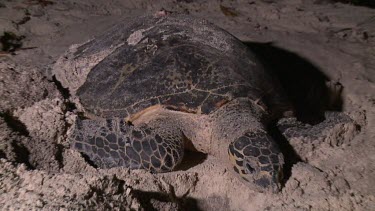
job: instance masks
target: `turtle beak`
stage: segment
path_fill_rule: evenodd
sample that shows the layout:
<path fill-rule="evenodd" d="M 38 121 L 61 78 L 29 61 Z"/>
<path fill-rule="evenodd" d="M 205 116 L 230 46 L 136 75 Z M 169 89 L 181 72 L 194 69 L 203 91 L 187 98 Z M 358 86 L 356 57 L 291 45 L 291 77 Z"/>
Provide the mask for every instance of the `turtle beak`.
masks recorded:
<path fill-rule="evenodd" d="M 271 190 L 269 190 L 273 193 L 277 193 L 281 191 L 281 183 L 283 179 L 283 171 L 281 167 L 276 173 L 275 171 L 273 177 L 272 175 L 272 180 L 271 185 L 272 183 Z"/>
<path fill-rule="evenodd" d="M 281 184 L 283 177 L 283 170 L 282 166 L 276 165 L 275 164 L 272 171 L 260 171 L 255 175 L 253 176 L 255 177 L 253 181 L 256 186 L 256 187 L 260 192 L 271 193 L 276 193 L 280 192 L 281 188 Z"/>
<path fill-rule="evenodd" d="M 280 192 L 281 188 L 281 183 L 277 180 L 279 179 L 275 180 L 274 181 L 274 177 L 270 177 L 267 175 L 268 176 L 263 176 L 260 178 L 256 180 L 254 180 L 254 182 L 257 187 L 257 188 L 260 192 L 269 193 L 276 193 Z"/>

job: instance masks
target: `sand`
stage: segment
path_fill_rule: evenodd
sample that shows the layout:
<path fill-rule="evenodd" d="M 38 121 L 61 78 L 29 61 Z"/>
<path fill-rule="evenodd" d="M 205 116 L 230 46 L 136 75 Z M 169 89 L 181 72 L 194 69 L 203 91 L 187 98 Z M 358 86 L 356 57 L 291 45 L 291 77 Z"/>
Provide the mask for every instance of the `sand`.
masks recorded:
<path fill-rule="evenodd" d="M 0 52 L 0 204 L 3 210 L 73 210 L 77 209 L 118 210 L 375 210 L 375 9 L 322 0 L 242 1 L 221 1 L 167 0 L 163 1 L 77 0 L 56 1 L 52 0 L 17 0 L 11 1 L 0 1 L 0 37 L 5 32 L 12 32 L 19 37 L 21 45 L 12 54 L 6 51 Z M 239 181 L 213 156 L 190 152 L 179 169 L 171 173 L 154 174 L 141 170 L 118 168 L 106 170 L 92 168 L 79 153 L 70 149 L 66 134 L 72 124 L 76 114 L 77 106 L 69 93 L 52 74 L 61 55 L 75 48 L 74 44 L 84 43 L 107 28 L 127 17 L 154 13 L 162 9 L 171 12 L 188 14 L 209 20 L 265 54 L 265 62 L 275 66 L 275 60 L 294 61 L 281 68 L 291 70 L 302 79 L 308 70 L 318 71 L 325 76 L 333 89 L 342 89 L 339 105 L 331 107 L 349 116 L 352 120 L 325 129 L 322 136 L 312 139 L 298 137 L 290 139 L 288 144 L 299 158 L 289 164 L 286 181 L 281 192 L 277 194 L 260 193 L 250 189 Z M 293 118 L 280 121 L 297 121 Z"/>

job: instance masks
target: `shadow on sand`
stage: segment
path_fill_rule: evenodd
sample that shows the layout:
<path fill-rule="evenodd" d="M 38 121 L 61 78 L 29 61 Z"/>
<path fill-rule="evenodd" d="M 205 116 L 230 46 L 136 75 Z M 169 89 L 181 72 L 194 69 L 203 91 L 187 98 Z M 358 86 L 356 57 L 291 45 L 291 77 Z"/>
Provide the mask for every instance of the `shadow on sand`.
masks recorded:
<path fill-rule="evenodd" d="M 294 53 L 274 46 L 270 43 L 244 42 L 258 58 L 268 71 L 279 80 L 285 93 L 294 107 L 295 115 L 299 121 L 311 124 L 316 124 L 324 120 L 324 112 L 329 110 L 342 111 L 342 96 L 333 96 L 327 84 L 330 80 L 326 75 L 310 62 Z M 289 143 L 276 127 L 276 123 L 272 123 L 269 127 L 270 132 L 279 145 L 284 155 L 285 162 L 284 169 L 284 180 L 287 181 L 291 174 L 292 165 L 302 160 Z M 334 103 L 331 99 L 335 99 Z"/>

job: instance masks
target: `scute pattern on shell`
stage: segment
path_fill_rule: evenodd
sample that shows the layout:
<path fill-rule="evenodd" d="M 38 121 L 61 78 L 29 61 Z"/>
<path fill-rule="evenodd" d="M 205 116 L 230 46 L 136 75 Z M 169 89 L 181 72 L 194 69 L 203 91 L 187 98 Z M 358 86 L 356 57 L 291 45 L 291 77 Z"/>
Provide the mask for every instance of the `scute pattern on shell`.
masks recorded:
<path fill-rule="evenodd" d="M 99 49 L 114 45 L 119 47 L 97 64 L 89 73 L 86 81 L 78 90 L 77 94 L 86 110 L 99 116 L 106 117 L 124 117 L 129 116 L 153 105 L 161 104 L 176 110 L 195 113 L 209 114 L 227 102 L 239 97 L 249 97 L 255 101 L 264 100 L 264 96 L 273 92 L 272 81 L 258 63 L 248 48 L 227 32 L 205 21 L 194 19 L 184 16 L 171 16 L 161 17 L 145 16 L 137 20 L 119 24 L 99 37 L 79 48 L 79 55 L 94 53 Z"/>

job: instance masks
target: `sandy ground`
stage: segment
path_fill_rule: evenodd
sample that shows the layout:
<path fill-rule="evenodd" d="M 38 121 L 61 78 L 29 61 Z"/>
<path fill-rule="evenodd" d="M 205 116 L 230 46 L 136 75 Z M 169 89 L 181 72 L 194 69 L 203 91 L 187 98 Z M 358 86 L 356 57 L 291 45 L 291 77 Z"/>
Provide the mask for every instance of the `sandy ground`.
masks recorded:
<path fill-rule="evenodd" d="M 332 3 L 328 0 L 232 1 L 177 0 L 173 1 L 68 0 L 64 1 L 44 0 L 0 1 L 0 34 L 11 32 L 18 36 L 23 36 L 22 47 L 11 53 L 6 51 L 0 52 L 0 179 L 0 206 L 4 210 L 28 210 L 32 209 L 57 210 L 85 209 L 146 210 L 375 210 L 375 9 Z M 277 194 L 264 194 L 253 191 L 238 181 L 213 157 L 190 152 L 179 170 L 170 173 L 153 174 L 140 170 L 131 171 L 120 168 L 105 170 L 96 169 L 87 164 L 80 154 L 70 149 L 65 135 L 71 125 L 75 110 L 74 102 L 69 101 L 69 94 L 53 77 L 55 62 L 71 45 L 84 42 L 127 17 L 145 14 L 151 14 L 163 8 L 168 11 L 189 14 L 206 19 L 225 29 L 243 41 L 264 50 L 264 43 L 270 43 L 271 49 L 267 58 L 289 59 L 289 64 L 284 69 L 294 69 L 294 73 L 303 74 L 304 69 L 313 69 L 323 74 L 332 82 L 339 82 L 343 87 L 340 110 L 351 117 L 353 121 L 337 125 L 326 130 L 322 137 L 314 139 L 295 138 L 288 141 L 299 158 L 297 162 L 290 163 L 284 188 Z"/>

